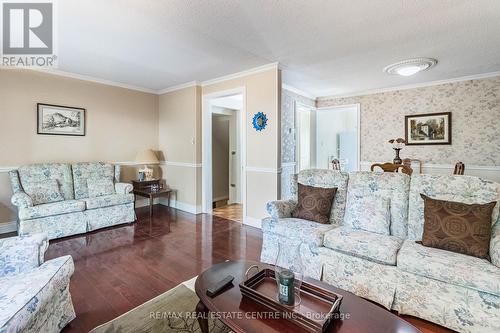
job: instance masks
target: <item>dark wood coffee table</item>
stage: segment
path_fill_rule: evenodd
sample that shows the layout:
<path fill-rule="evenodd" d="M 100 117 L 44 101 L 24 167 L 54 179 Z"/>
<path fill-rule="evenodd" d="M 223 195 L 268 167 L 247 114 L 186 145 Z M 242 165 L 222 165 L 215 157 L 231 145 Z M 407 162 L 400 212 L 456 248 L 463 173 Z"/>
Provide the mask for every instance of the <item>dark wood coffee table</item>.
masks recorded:
<path fill-rule="evenodd" d="M 152 190 L 151 188 L 145 187 L 143 188 L 134 188 L 133 192 L 135 196 L 139 195 L 140 196 L 145 197 L 149 199 L 149 214 L 151 219 L 153 213 L 153 209 L 154 199 L 158 197 L 167 197 L 168 201 L 168 205 L 170 208 L 170 198 L 172 191 L 170 188 L 163 188 L 156 190 Z M 135 199 L 134 201 L 134 206 L 135 204 Z"/>
<path fill-rule="evenodd" d="M 200 300 L 196 309 L 200 326 L 203 333 L 208 333 L 208 323 L 206 319 L 209 312 L 213 312 L 219 319 L 233 331 L 239 333 L 308 332 L 288 321 L 283 319 L 255 318 L 255 313 L 271 311 L 261 305 L 245 297 L 240 292 L 239 283 L 245 280 L 245 272 L 251 265 L 258 265 L 260 269 L 271 266 L 261 263 L 249 261 L 230 261 L 215 265 L 198 276 L 195 285 L 196 292 Z M 342 295 L 343 299 L 340 308 L 340 314 L 344 319 L 334 319 L 326 332 L 355 333 L 367 332 L 374 333 L 415 333 L 420 331 L 410 324 L 397 316 L 386 310 L 349 292 L 342 290 L 316 280 L 307 278 L 308 282 Z M 233 286 L 212 299 L 206 295 L 207 288 L 228 275 L 234 276 Z"/>

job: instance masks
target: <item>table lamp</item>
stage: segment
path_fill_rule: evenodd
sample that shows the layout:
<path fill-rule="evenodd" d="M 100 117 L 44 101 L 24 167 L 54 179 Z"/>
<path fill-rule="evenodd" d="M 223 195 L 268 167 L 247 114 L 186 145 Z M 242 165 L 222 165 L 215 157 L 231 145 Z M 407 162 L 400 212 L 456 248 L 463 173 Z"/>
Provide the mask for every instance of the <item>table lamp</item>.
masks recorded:
<path fill-rule="evenodd" d="M 153 164 L 158 164 L 159 162 L 157 157 L 155 153 L 151 149 L 147 149 L 138 153 L 136 156 L 135 161 L 140 164 L 144 164 L 144 168 L 139 170 L 139 173 L 142 172 L 144 173 L 146 180 L 152 180 L 153 178 L 153 169 L 149 168 L 148 165 Z"/>

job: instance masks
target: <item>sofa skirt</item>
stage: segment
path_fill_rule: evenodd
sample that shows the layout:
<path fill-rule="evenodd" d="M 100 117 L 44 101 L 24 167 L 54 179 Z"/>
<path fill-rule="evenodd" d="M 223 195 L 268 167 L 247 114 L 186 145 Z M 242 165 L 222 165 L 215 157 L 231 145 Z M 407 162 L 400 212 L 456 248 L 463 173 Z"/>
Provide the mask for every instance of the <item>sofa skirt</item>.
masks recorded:
<path fill-rule="evenodd" d="M 470 333 L 489 332 L 497 332 L 500 328 L 500 296 L 474 290 L 450 284 L 405 272 L 400 272 L 393 308 L 401 314 L 416 316 L 460 332 Z"/>
<path fill-rule="evenodd" d="M 84 213 L 88 222 L 88 231 L 91 231 L 120 224 L 134 222 L 136 218 L 134 207 L 134 202 L 130 203 L 119 205 L 100 208 L 87 210 Z"/>

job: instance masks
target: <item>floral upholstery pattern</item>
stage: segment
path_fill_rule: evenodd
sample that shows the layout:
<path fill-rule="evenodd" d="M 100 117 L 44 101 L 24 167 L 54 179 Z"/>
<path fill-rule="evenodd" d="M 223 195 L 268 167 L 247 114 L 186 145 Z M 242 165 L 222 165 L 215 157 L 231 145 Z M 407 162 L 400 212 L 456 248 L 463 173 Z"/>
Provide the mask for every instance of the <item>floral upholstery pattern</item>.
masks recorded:
<path fill-rule="evenodd" d="M 57 163 L 52 163 L 50 164 L 32 164 L 19 167 L 15 173 L 17 172 L 18 178 L 24 192 L 30 193 L 30 188 L 42 182 L 54 180 L 58 182 L 60 192 L 65 200 L 74 199 L 73 185 L 73 181 L 71 173 L 71 167 L 69 164 Z M 15 174 L 14 174 L 14 178 L 11 174 L 11 184 L 15 182 Z"/>
<path fill-rule="evenodd" d="M 18 230 L 18 235 L 30 235 L 38 233 L 45 233 L 49 239 L 55 239 L 83 233 L 87 232 L 87 219 L 83 211 L 79 212 L 69 213 L 64 214 L 44 217 L 34 219 L 22 220 L 19 221 Z"/>
<path fill-rule="evenodd" d="M 498 220 L 492 229 L 492 233 L 490 243 L 490 256 L 492 264 L 493 264 L 500 268 L 500 216 Z"/>
<path fill-rule="evenodd" d="M 48 242 L 47 237 L 43 234 L 36 234 L 38 235 L 15 237 L 0 239 L 0 278 L 19 274 L 37 267 L 44 262 L 44 254 L 48 246 Z"/>
<path fill-rule="evenodd" d="M 500 184 L 496 183 L 476 177 L 470 176 L 438 175 L 418 174 L 411 177 L 411 182 L 409 200 L 408 239 L 421 240 L 423 232 L 424 214 L 424 202 L 420 195 L 422 193 L 431 198 L 436 199 L 460 202 L 470 204 L 477 203 L 482 204 L 497 201 L 492 217 L 492 223 L 497 221 L 499 215 L 500 199 Z"/>
<path fill-rule="evenodd" d="M 263 233 L 263 242 L 261 256 L 261 260 L 262 262 L 274 265 L 276 261 L 278 253 L 278 244 L 280 244 L 282 251 L 284 251 L 288 254 L 280 264 L 285 268 L 291 269 L 296 264 L 297 260 L 295 256 L 299 247 L 300 259 L 305 269 L 304 274 L 309 277 L 320 280 L 322 268 L 319 259 L 318 251 L 319 247 L 314 244 L 307 244 L 296 238 L 288 238 L 274 234 L 268 233 Z"/>
<path fill-rule="evenodd" d="M 115 193 L 115 187 L 112 179 L 104 179 L 96 178 L 98 179 L 90 178 L 88 179 L 87 180 L 87 186 L 90 199 L 91 198 L 93 198 L 107 195 L 111 195 Z"/>
<path fill-rule="evenodd" d="M 409 273 L 400 271 L 394 300 L 393 309 L 402 314 L 415 316 L 463 333 L 476 333 L 497 332 L 500 325 L 500 297 L 492 294 L 458 286 L 440 281 Z"/>
<path fill-rule="evenodd" d="M 115 185 L 115 192 L 118 194 L 127 194 L 133 191 L 133 185 L 129 183 L 116 182 Z M 116 169 L 120 169 L 119 168 L 115 168 L 115 170 L 116 172 Z"/>
<path fill-rule="evenodd" d="M 14 275 L 8 275 L 0 277 L 0 332 L 60 332 L 75 316 L 69 289 L 70 278 L 74 271 L 73 261 L 70 255 L 38 263 L 33 267 L 31 262 L 26 262 L 27 267 Z M 28 237 L 14 237 L 0 241 L 15 244 L 16 252 L 42 259 L 48 244 L 47 238 L 43 235 L 35 235 Z M 32 244 L 36 244 L 40 247 L 34 250 Z M 0 252 L 0 257 L 4 256 L 4 252 Z"/>
<path fill-rule="evenodd" d="M 30 196 L 23 192 L 17 192 L 12 196 L 11 200 L 12 204 L 20 208 L 24 208 L 31 207 L 33 206 L 33 202 Z"/>
<path fill-rule="evenodd" d="M 134 194 L 115 194 L 102 196 L 91 198 L 84 199 L 87 209 L 93 209 L 112 206 L 126 204 L 134 202 Z"/>
<path fill-rule="evenodd" d="M 87 182 L 88 179 L 107 179 L 113 182 L 115 177 L 115 168 L 119 168 L 119 166 L 115 166 L 111 164 L 107 163 L 99 162 L 83 162 L 81 163 L 76 163 L 72 165 L 74 183 L 75 199 L 89 198 L 89 194 Z"/>
<path fill-rule="evenodd" d="M 368 196 L 355 196 L 354 200 L 351 202 L 349 214 L 352 218 L 352 229 L 361 230 L 386 235 L 390 235 L 390 225 L 391 221 L 390 206 L 390 199 L 385 197 L 372 195 Z"/>
<path fill-rule="evenodd" d="M 334 286 L 351 292 L 361 297 L 371 300 L 380 304 L 389 309 L 391 308 L 398 279 L 398 267 L 380 264 L 360 258 L 321 247 L 318 249 L 320 261 L 323 265 L 323 276 L 322 280 Z"/>
<path fill-rule="evenodd" d="M 30 186 L 26 188 L 26 194 L 28 194 L 32 200 L 33 204 L 36 205 L 54 202 L 63 201 L 64 199 L 59 189 L 59 185 L 57 180 L 51 179 L 46 181 L 38 182 L 33 182 Z"/>
<path fill-rule="evenodd" d="M 266 218 L 262 220 L 262 229 L 263 233 L 270 233 L 289 238 L 293 238 L 301 240 L 303 242 L 313 244 L 320 247 L 323 243 L 323 239 L 326 232 L 335 228 L 336 226 L 329 224 L 323 224 L 316 222 L 295 218 L 286 218 L 280 219 Z"/>
<path fill-rule="evenodd" d="M 500 296 L 500 268 L 491 264 L 488 260 L 462 254 L 424 246 L 408 239 L 404 243 L 399 253 L 398 260 L 398 267 L 404 271 L 444 282 Z"/>
<path fill-rule="evenodd" d="M 269 213 L 271 217 L 275 219 L 284 218 L 290 218 L 292 215 L 292 213 L 295 208 L 297 204 L 297 201 L 293 200 L 276 200 L 278 201 L 274 201 L 267 203 L 266 208 L 267 212 Z"/>
<path fill-rule="evenodd" d="M 390 202 L 391 225 L 390 226 L 391 235 L 406 239 L 407 234 L 408 218 L 408 197 L 410 178 L 407 174 L 399 173 L 358 172 L 351 172 L 349 175 L 349 181 L 347 197 L 346 215 L 344 221 L 344 225 L 354 227 L 359 219 L 357 215 L 364 213 L 355 208 L 358 197 L 369 196 L 378 196 L 388 198 Z"/>
<path fill-rule="evenodd" d="M 87 223 L 87 230 L 90 231 L 119 224 L 128 223 L 135 221 L 136 217 L 134 208 L 134 204 L 132 201 L 131 203 L 116 205 L 107 207 L 103 207 L 98 209 L 88 209 L 83 212 L 85 216 Z"/>
<path fill-rule="evenodd" d="M 340 252 L 365 259 L 371 261 L 387 265 L 396 265 L 397 254 L 404 240 L 394 236 L 384 235 L 358 230 L 354 230 L 347 226 L 343 226 L 327 232 L 324 237 L 324 247 Z"/>
<path fill-rule="evenodd" d="M 327 188 L 331 188 L 336 187 L 337 189 L 331 211 L 330 220 L 330 224 L 341 225 L 344 217 L 346 197 L 347 193 L 348 174 L 346 173 L 337 171 L 320 169 L 312 169 L 300 171 L 297 177 L 297 182 L 304 185 Z M 297 199 L 297 184 L 292 185 L 294 195 L 294 199 Z"/>
<path fill-rule="evenodd" d="M 129 194 L 133 188 L 131 184 L 119 182 L 120 167 L 105 163 L 77 163 L 72 166 L 68 164 L 38 164 L 23 166 L 16 170 L 9 172 L 13 192 L 12 203 L 17 206 L 19 219 L 18 230 L 18 235 L 27 235 L 39 233 L 45 233 L 49 239 L 53 239 L 82 233 L 102 227 L 106 227 L 117 224 L 127 223 L 135 221 L 134 200 L 134 194 Z M 32 200 L 24 191 L 25 187 L 32 186 L 40 181 L 51 182 L 57 181 L 65 200 L 58 202 L 34 205 Z M 107 179 L 112 186 L 111 191 L 115 194 L 88 199 L 87 175 L 99 179 Z M 74 199 L 75 195 L 84 199 Z M 73 174 L 76 178 L 73 186 Z"/>
<path fill-rule="evenodd" d="M 18 213 L 21 220 L 25 220 L 57 215 L 75 212 L 80 212 L 85 210 L 85 202 L 78 200 L 66 200 L 64 201 L 37 205 L 32 207 L 24 208 L 20 208 Z"/>

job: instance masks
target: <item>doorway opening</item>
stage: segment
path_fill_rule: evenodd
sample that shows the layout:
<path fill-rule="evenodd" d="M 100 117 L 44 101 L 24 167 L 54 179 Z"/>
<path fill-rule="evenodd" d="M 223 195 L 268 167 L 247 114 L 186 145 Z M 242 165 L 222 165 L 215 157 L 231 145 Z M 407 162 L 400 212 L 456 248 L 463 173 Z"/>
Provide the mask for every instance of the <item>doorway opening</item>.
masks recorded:
<path fill-rule="evenodd" d="M 332 161 L 336 161 L 340 164 L 341 171 L 347 172 L 360 170 L 360 125 L 359 104 L 353 104 L 326 108 L 314 109 L 298 105 L 296 109 L 298 122 L 297 141 L 298 171 L 311 168 L 326 169 L 334 169 Z"/>
<path fill-rule="evenodd" d="M 203 212 L 242 223 L 244 216 L 244 175 L 243 171 L 244 149 L 244 129 L 242 124 L 244 112 L 244 91 L 231 91 L 204 96 L 203 110 L 204 116 L 204 142 L 202 171 L 204 184 L 203 189 Z"/>

